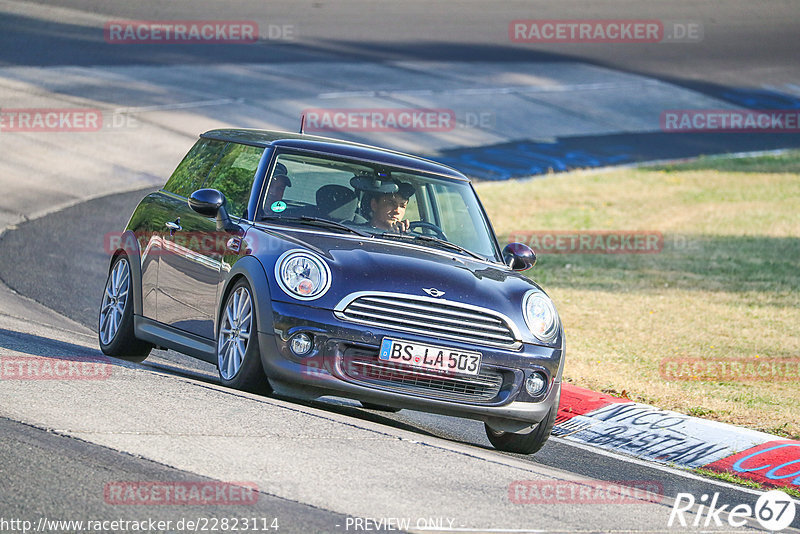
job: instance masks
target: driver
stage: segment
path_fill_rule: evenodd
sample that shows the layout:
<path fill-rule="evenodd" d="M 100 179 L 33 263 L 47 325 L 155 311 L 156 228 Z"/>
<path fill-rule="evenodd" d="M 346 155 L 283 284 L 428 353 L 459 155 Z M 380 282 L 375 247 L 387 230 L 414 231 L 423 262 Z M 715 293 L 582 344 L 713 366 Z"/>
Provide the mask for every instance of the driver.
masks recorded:
<path fill-rule="evenodd" d="M 404 218 L 409 199 L 415 192 L 412 185 L 405 183 L 399 183 L 396 192 L 375 194 L 371 197 L 369 205 L 371 213 L 369 223 L 373 227 L 387 231 L 391 231 L 403 233 L 408 232 L 410 224 L 409 220 Z"/>

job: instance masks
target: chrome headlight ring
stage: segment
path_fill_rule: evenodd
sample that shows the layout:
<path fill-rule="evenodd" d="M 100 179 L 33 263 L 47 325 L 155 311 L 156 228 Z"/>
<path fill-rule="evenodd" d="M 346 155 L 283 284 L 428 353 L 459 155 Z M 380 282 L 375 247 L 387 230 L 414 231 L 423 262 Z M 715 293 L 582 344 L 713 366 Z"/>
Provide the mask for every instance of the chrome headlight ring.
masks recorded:
<path fill-rule="evenodd" d="M 534 289 L 527 292 L 523 299 L 523 316 L 528 327 L 533 336 L 538 340 L 545 343 L 552 343 L 558 335 L 560 321 L 554 305 L 551 299 L 540 290 Z"/>
<path fill-rule="evenodd" d="M 275 275 L 277 283 L 286 294 L 296 299 L 306 301 L 319 298 L 327 292 L 331 284 L 331 272 L 326 262 L 316 254 L 300 249 L 293 249 L 283 253 L 275 263 Z"/>

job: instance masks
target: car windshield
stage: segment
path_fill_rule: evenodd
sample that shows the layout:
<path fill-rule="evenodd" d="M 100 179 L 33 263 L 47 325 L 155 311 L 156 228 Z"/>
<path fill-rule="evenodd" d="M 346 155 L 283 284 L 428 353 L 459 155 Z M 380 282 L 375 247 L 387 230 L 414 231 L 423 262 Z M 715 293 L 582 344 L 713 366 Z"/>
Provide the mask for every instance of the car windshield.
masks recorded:
<path fill-rule="evenodd" d="M 288 224 L 304 224 L 328 230 L 355 231 L 380 239 L 409 241 L 424 246 L 495 260 L 498 256 L 491 231 L 474 191 L 468 182 L 365 162 L 357 162 L 314 154 L 280 153 L 272 169 L 261 207 L 262 219 Z M 327 224 L 322 221 L 332 221 L 339 224 Z"/>

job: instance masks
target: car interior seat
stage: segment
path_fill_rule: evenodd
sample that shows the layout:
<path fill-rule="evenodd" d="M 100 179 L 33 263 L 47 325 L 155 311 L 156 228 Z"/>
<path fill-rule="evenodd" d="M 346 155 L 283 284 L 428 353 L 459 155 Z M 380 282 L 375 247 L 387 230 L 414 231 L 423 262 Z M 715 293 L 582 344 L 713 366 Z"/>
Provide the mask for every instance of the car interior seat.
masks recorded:
<path fill-rule="evenodd" d="M 317 216 L 334 220 L 339 222 L 347 220 L 352 220 L 355 214 L 358 201 L 355 191 L 345 186 L 334 184 L 328 184 L 318 189 L 316 193 Z"/>

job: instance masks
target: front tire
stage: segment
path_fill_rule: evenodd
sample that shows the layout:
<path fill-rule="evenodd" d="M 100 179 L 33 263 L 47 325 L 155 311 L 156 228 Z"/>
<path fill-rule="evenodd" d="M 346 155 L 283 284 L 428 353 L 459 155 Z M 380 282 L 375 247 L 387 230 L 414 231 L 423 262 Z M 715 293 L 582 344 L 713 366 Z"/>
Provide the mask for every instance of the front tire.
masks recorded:
<path fill-rule="evenodd" d="M 134 336 L 133 317 L 133 287 L 131 283 L 131 272 L 129 260 L 126 255 L 122 254 L 115 259 L 107 280 L 99 312 L 98 332 L 99 344 L 102 352 L 106 355 L 133 362 L 145 361 L 154 345 L 138 339 Z"/>
<path fill-rule="evenodd" d="M 217 341 L 218 368 L 222 384 L 231 388 L 258 393 L 270 393 L 270 388 L 261 361 L 257 333 L 257 321 L 251 287 L 245 279 L 240 279 L 230 290 L 221 313 Z"/>
<path fill-rule="evenodd" d="M 550 435 L 556 418 L 559 403 L 555 403 L 551 408 L 545 419 L 540 422 L 533 430 L 527 433 L 517 433 L 500 431 L 492 429 L 489 425 L 485 424 L 485 429 L 488 439 L 495 448 L 501 451 L 524 454 L 533 454 L 540 450 L 546 442 Z"/>

